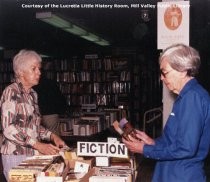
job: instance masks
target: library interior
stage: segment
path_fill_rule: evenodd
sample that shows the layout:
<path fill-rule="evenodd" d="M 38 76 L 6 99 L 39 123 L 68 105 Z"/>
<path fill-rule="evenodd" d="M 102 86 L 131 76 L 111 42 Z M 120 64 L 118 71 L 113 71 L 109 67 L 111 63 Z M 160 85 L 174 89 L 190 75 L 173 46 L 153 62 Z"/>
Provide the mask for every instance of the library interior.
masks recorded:
<path fill-rule="evenodd" d="M 38 95 L 40 111 L 43 116 L 53 114 L 59 117 L 59 121 L 56 126 L 56 133 L 64 140 L 68 147 L 60 151 L 58 156 L 32 156 L 10 171 L 10 182 L 17 180 L 24 182 L 24 174 L 28 181 L 36 181 L 41 182 L 52 177 L 51 181 L 80 182 L 97 182 L 102 179 L 106 182 L 112 181 L 147 182 L 151 181 L 156 162 L 141 155 L 130 152 L 121 141 L 123 134 L 116 131 L 125 118 L 133 128 L 146 132 L 151 138 L 155 139 L 161 136 L 166 120 L 164 115 L 169 115 L 166 111 L 171 105 L 165 105 L 172 96 L 164 96 L 164 87 L 160 77 L 162 73 L 158 61 L 163 49 L 158 48 L 162 37 L 174 43 L 179 40 L 183 41 L 183 37 L 188 39 L 188 44 L 198 50 L 202 61 L 197 81 L 210 93 L 210 64 L 209 60 L 210 54 L 209 42 L 210 38 L 210 1 L 206 0 L 202 2 L 198 0 L 181 1 L 181 6 L 174 7 L 183 11 L 176 16 L 182 16 L 183 21 L 187 22 L 186 29 L 173 39 L 173 34 L 177 30 L 171 30 L 171 35 L 161 34 L 159 19 L 161 12 L 167 9 L 166 3 L 174 5 L 180 1 L 143 0 L 118 0 L 92 0 L 88 1 L 78 0 L 1 0 L 0 6 L 0 97 L 3 93 L 4 89 L 14 81 L 13 58 L 21 49 L 35 50 L 41 56 L 42 61 L 40 85 L 33 87 Z M 210 156 L 204 160 L 204 169 L 208 180 L 210 181 Z M 2 164 L 0 164 L 0 176 L 4 177 Z M 29 171 L 29 165 L 34 166 L 38 167 Z M 2 144 L 3 129 L 1 125 L 1 142 Z M 174 20 L 173 25 L 181 22 Z M 56 94 L 52 93 L 54 89 L 58 91 Z M 81 151 L 79 156 L 78 146 Z M 26 165 L 28 170 L 24 170 Z M 52 84 L 56 85 L 53 89 Z M 126 159 L 124 155 L 128 155 Z"/>

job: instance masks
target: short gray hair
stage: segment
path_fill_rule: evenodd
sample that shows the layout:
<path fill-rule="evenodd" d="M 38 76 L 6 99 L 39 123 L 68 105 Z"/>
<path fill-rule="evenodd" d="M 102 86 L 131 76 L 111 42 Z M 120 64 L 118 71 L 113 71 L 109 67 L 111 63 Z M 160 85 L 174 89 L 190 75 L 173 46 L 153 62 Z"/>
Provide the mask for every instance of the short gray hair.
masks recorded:
<path fill-rule="evenodd" d="M 187 71 L 187 75 L 189 76 L 193 76 L 193 77 L 198 74 L 201 62 L 199 52 L 195 49 L 189 46 L 182 44 L 175 44 L 165 49 L 161 55 L 159 59 L 159 64 L 161 63 L 163 59 L 167 57 L 167 60 L 172 68 L 180 72 Z"/>
<path fill-rule="evenodd" d="M 13 59 L 13 70 L 15 74 L 15 77 L 18 77 L 19 73 L 25 69 L 25 65 L 28 65 L 26 64 L 29 60 L 29 58 L 34 58 L 39 62 L 41 63 L 42 59 L 38 53 L 32 50 L 29 50 L 23 49 L 21 50 L 17 53 Z"/>

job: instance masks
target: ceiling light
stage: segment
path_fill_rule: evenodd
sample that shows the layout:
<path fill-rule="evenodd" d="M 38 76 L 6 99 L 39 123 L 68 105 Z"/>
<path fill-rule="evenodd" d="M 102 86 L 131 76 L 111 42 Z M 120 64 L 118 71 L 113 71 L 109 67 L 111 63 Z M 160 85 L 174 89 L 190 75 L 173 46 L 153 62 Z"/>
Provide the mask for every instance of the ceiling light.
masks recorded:
<path fill-rule="evenodd" d="M 96 43 L 102 46 L 106 46 L 110 45 L 109 42 L 103 39 L 101 39 Z"/>
<path fill-rule="evenodd" d="M 106 40 L 105 40 L 98 36 L 93 33 L 90 32 L 70 22 L 65 20 L 58 16 L 53 14 L 50 12 L 39 12 L 41 13 L 36 13 L 36 18 L 53 26 L 56 27 L 60 28 L 65 31 L 78 36 L 84 39 L 95 43 L 102 46 L 107 46 L 111 44 Z"/>
<path fill-rule="evenodd" d="M 80 36 L 88 34 L 87 33 L 87 31 L 75 25 L 71 25 L 71 27 L 69 28 L 65 28 L 65 32 L 66 31 L 73 34 Z"/>
<path fill-rule="evenodd" d="M 89 33 L 85 35 L 80 36 L 83 38 L 90 41 L 94 42 L 98 42 L 100 38 L 97 36 L 91 33 Z"/>

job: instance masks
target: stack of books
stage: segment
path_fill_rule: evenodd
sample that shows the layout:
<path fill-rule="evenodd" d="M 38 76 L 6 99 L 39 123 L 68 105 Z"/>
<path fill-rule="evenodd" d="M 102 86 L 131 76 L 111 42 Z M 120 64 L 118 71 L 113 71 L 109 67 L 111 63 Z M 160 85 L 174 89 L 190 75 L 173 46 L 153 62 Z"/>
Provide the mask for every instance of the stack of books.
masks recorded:
<path fill-rule="evenodd" d="M 40 156 L 36 156 L 28 157 L 25 161 L 21 162 L 18 166 L 12 168 L 9 172 L 9 182 L 15 182 L 19 181 L 24 182 L 35 182 L 38 176 L 61 176 L 64 170 L 65 164 L 64 160 L 61 156 L 57 155 L 44 155 Z"/>

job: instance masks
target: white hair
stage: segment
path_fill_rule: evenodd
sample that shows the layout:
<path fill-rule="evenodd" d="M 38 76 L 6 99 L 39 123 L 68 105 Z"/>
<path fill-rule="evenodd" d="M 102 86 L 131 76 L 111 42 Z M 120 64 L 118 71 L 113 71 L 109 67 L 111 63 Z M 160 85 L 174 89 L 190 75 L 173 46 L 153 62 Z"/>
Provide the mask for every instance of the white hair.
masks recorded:
<path fill-rule="evenodd" d="M 31 58 L 35 58 L 37 61 L 41 63 L 42 60 L 39 54 L 32 50 L 28 50 L 22 49 L 24 50 L 20 50 L 19 53 L 17 53 L 13 59 L 13 70 L 15 74 L 15 77 L 18 77 L 20 72 L 21 71 L 25 70 L 27 66 L 27 62 L 30 61 Z"/>

